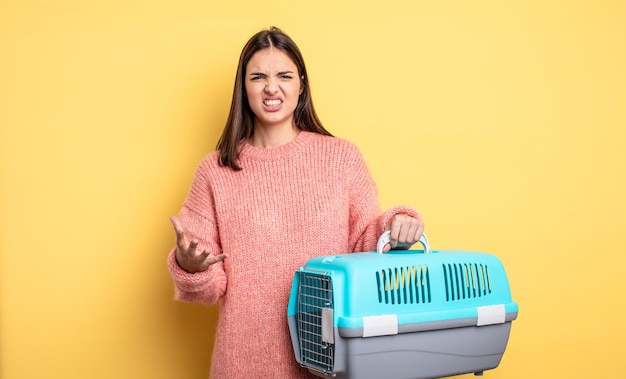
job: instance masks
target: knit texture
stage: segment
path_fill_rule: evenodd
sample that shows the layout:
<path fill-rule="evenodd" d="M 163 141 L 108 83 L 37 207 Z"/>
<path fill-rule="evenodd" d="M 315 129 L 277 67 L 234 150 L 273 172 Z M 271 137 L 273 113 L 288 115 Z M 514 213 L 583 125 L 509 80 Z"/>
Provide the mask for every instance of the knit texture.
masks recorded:
<path fill-rule="evenodd" d="M 169 254 L 168 266 L 175 283 L 175 295 L 178 300 L 219 305 L 220 309 L 210 373 L 211 379 L 270 378 L 279 379 L 316 378 L 299 366 L 295 360 L 287 322 L 287 308 L 294 272 L 309 259 L 316 256 L 375 250 L 378 239 L 393 216 L 402 213 L 415 217 L 420 215 L 411 208 L 398 206 L 381 213 L 377 197 L 377 189 L 360 151 L 351 143 L 345 140 L 302 131 L 293 141 L 281 147 L 266 149 L 243 143 L 240 158 L 241 172 L 219 166 L 216 152 L 207 155 L 200 163 L 190 190 L 178 216 L 189 237 L 199 240 L 199 247 L 208 249 L 212 254 L 226 253 L 230 256 L 224 261 L 213 265 L 203 272 L 191 274 L 184 271 L 176 264 L 174 248 Z"/>

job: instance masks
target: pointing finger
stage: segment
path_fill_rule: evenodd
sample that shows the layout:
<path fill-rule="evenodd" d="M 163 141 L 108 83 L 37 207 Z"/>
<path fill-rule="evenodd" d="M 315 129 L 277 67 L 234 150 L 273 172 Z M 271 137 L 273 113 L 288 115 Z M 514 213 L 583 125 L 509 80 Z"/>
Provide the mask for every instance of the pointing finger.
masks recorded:
<path fill-rule="evenodd" d="M 184 238 L 183 228 L 180 222 L 177 217 L 171 215 L 170 220 L 172 223 L 175 230 L 177 239 L 181 240 L 181 242 Z"/>
<path fill-rule="evenodd" d="M 177 230 L 181 229 L 179 220 L 178 219 L 176 216 L 170 216 L 169 218 L 174 227 L 175 230 Z"/>

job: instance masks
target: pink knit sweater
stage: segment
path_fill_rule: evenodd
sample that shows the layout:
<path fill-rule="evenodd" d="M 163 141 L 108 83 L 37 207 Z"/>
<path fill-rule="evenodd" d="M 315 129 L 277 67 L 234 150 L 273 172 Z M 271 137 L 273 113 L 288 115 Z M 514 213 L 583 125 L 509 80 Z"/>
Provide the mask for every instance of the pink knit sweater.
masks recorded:
<path fill-rule="evenodd" d="M 199 165 L 190 191 L 178 216 L 190 238 L 196 238 L 201 246 L 216 254 L 226 252 L 230 257 L 203 272 L 191 274 L 184 271 L 176 264 L 173 249 L 168 258 L 169 268 L 175 283 L 176 299 L 209 304 L 219 303 L 220 309 L 210 375 L 212 379 L 255 379 L 259 378 L 288 379 L 314 377 L 295 362 L 287 321 L 287 305 L 294 272 L 310 258 L 316 256 L 375 250 L 378 238 L 394 215 L 401 213 L 419 217 L 415 210 L 405 207 L 395 207 L 385 212 L 380 211 L 375 184 L 358 149 L 345 140 L 302 131 L 291 143 L 280 147 L 267 149 L 245 145 L 240 156 L 241 171 L 236 172 L 227 167 L 219 167 L 215 151 L 206 156 Z"/>

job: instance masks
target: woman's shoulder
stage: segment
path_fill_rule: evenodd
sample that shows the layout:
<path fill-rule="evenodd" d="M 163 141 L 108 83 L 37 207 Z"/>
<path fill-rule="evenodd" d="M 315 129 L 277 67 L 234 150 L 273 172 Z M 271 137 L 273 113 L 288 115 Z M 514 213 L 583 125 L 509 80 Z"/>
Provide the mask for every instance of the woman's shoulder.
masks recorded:
<path fill-rule="evenodd" d="M 307 132 L 303 133 L 307 133 L 307 137 L 313 142 L 313 145 L 326 150 L 330 150 L 339 153 L 347 153 L 360 155 L 360 151 L 358 147 L 351 141 L 347 139 L 341 137 L 337 137 L 324 135 L 317 133 Z"/>
<path fill-rule="evenodd" d="M 332 170 L 343 175 L 347 179 L 353 175 L 361 172 L 367 168 L 364 157 L 360 150 L 355 143 L 345 138 L 328 136 L 319 134 L 310 136 L 309 151 L 310 156 L 319 166 L 325 169 L 332 168 Z"/>
<path fill-rule="evenodd" d="M 219 151 L 211 151 L 203 156 L 199 162 L 197 168 L 197 172 L 208 176 L 219 175 L 223 172 L 227 172 L 230 171 L 230 168 L 224 166 L 219 163 Z"/>
<path fill-rule="evenodd" d="M 211 166 L 209 167 L 215 166 L 219 166 L 218 162 L 219 156 L 219 152 L 215 150 L 207 153 L 202 157 L 200 161 L 200 165 L 205 166 Z"/>

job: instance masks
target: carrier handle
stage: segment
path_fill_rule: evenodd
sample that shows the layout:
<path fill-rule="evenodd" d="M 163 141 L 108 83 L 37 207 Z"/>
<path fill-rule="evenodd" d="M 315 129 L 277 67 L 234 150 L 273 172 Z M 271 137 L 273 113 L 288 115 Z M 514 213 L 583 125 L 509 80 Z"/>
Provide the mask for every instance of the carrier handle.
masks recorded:
<path fill-rule="evenodd" d="M 377 245 L 377 251 L 379 254 L 383 254 L 383 249 L 386 244 L 390 242 L 390 233 L 392 233 L 388 230 L 383 233 L 379 239 Z M 423 233 L 421 237 L 419 241 L 422 245 L 423 245 L 425 254 L 429 254 L 430 252 L 429 244 L 427 236 Z M 398 244 L 400 245 L 398 246 L 410 246 L 408 245 Z"/>

